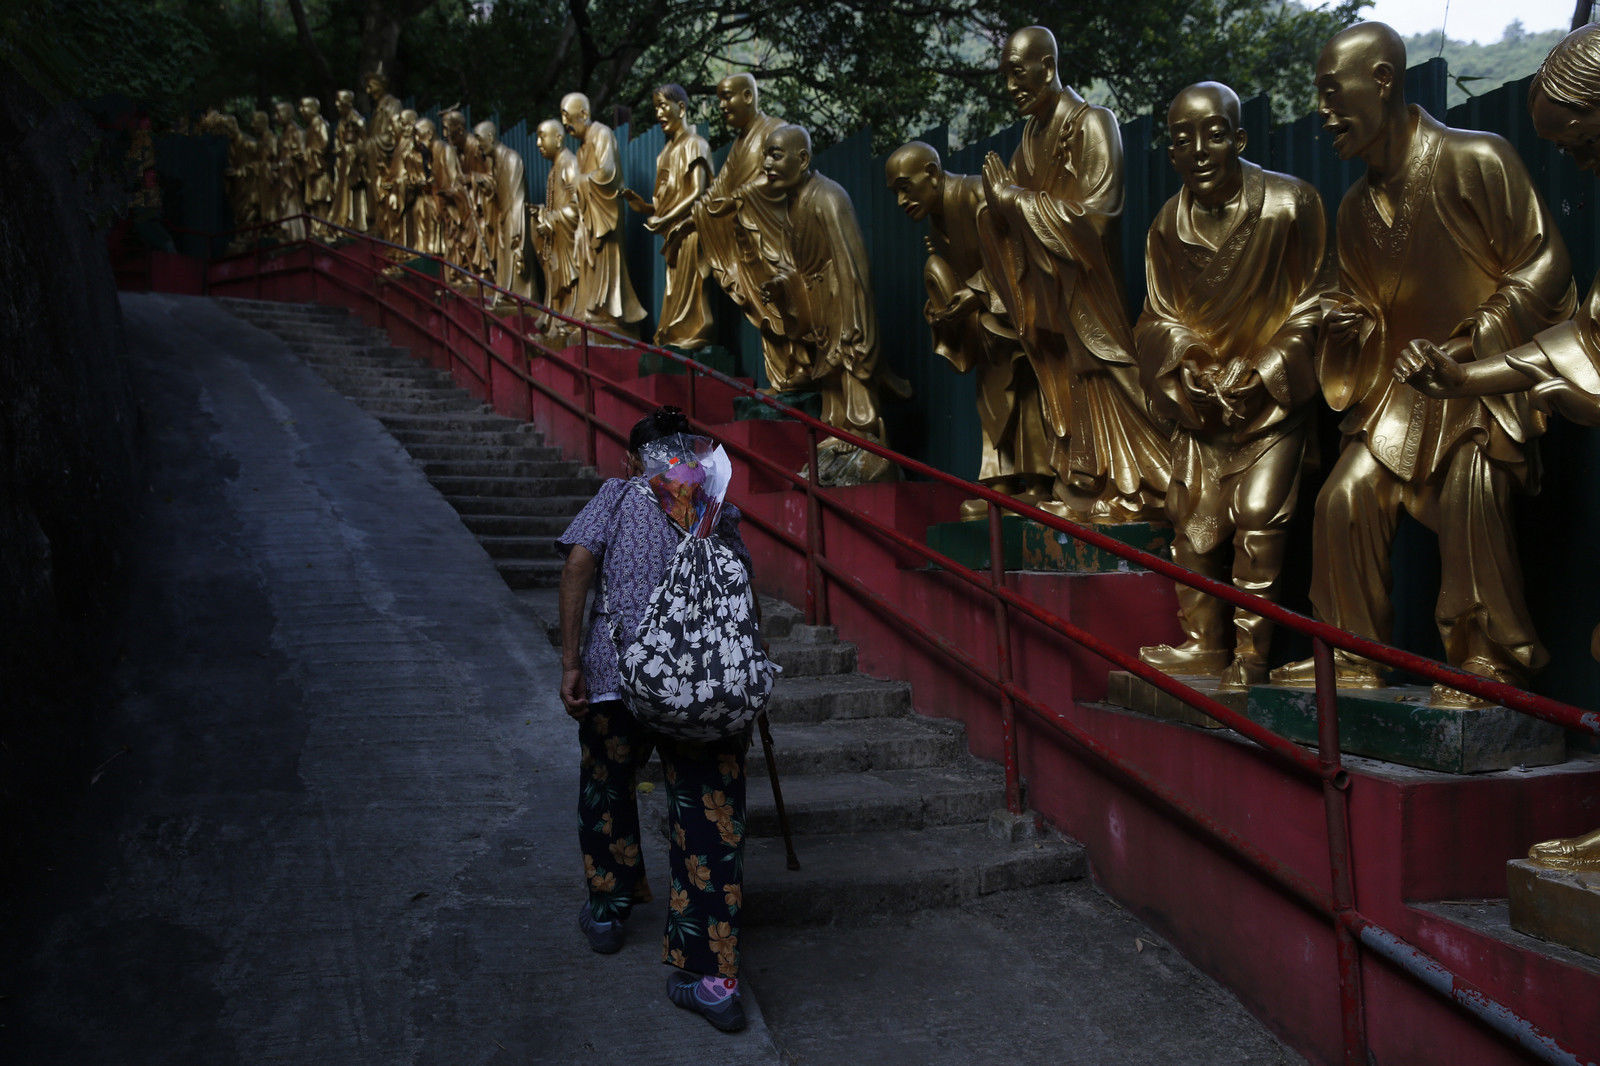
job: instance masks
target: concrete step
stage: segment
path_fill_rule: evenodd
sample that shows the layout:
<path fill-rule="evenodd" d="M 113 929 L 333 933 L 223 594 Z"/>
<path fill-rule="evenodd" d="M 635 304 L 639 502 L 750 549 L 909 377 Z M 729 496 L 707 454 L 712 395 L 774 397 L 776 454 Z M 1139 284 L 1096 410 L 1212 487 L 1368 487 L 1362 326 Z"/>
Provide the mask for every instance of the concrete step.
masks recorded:
<path fill-rule="evenodd" d="M 447 497 L 498 496 L 517 498 L 533 498 L 551 496 L 592 496 L 602 483 L 596 477 L 576 474 L 571 476 L 547 477 L 478 477 L 444 476 L 430 477 L 436 488 Z"/>
<path fill-rule="evenodd" d="M 816 774 L 784 774 L 781 746 L 779 750 L 780 782 L 790 823 L 796 835 L 911 830 L 938 825 L 953 825 L 978 821 L 1004 806 L 1004 781 L 998 769 L 967 758 L 945 766 Z M 764 765 L 757 760 L 751 764 L 747 808 L 747 832 L 753 836 L 772 836 L 778 832 L 776 813 Z M 775 746 L 782 743 L 775 735 Z"/>
<path fill-rule="evenodd" d="M 463 478 L 528 479 L 570 478 L 577 476 L 582 468 L 580 464 L 564 459 L 542 460 L 517 458 L 513 459 L 478 458 L 462 459 L 428 460 L 420 462 L 429 478 Z"/>
<path fill-rule="evenodd" d="M 481 515 L 463 514 L 462 519 L 467 528 L 485 542 L 490 538 L 541 537 L 552 541 L 565 530 L 572 517 L 567 514 L 545 515 Z"/>
<path fill-rule="evenodd" d="M 776 722 L 772 723 L 773 745 L 781 776 L 893 770 L 941 766 L 961 758 L 966 752 L 964 727 L 955 721 L 907 717 L 830 720 L 813 723 Z"/>
<path fill-rule="evenodd" d="M 418 433 L 447 434 L 490 432 L 520 432 L 521 422 L 480 407 L 471 411 L 430 413 L 398 411 L 380 414 L 378 419 L 393 433 L 413 434 Z"/>
<path fill-rule="evenodd" d="M 417 447 L 469 448 L 486 447 L 508 447 L 520 449 L 543 449 L 543 436 L 529 427 L 499 430 L 482 430 L 472 431 L 390 428 L 391 435 L 410 450 Z M 558 451 L 552 448 L 552 454 L 559 455 Z"/>
<path fill-rule="evenodd" d="M 350 321 L 349 313 L 345 309 L 315 304 L 290 303 L 234 297 L 216 297 L 216 302 L 239 317 L 293 320 L 298 321 L 304 319 Z"/>
<path fill-rule="evenodd" d="M 794 626 L 803 623 L 804 613 L 798 608 L 784 601 L 769 597 L 761 596 L 759 600 L 761 626 L 764 637 L 770 641 L 787 639 Z"/>
<path fill-rule="evenodd" d="M 442 375 L 441 371 L 418 363 L 408 355 L 375 354 L 371 348 L 353 347 L 347 351 L 310 350 L 299 353 L 303 361 L 317 370 L 330 380 L 341 380 L 380 375 L 415 369 L 433 375 Z M 440 376 L 438 380 L 449 381 L 448 376 Z"/>
<path fill-rule="evenodd" d="M 479 515 L 564 516 L 569 521 L 591 498 L 592 494 L 533 496 L 483 496 L 467 494 L 457 495 L 446 493 L 446 499 L 461 516 Z"/>
<path fill-rule="evenodd" d="M 378 383 L 406 384 L 416 386 L 435 386 L 452 387 L 456 384 L 449 374 L 441 370 L 414 362 L 407 358 L 405 362 L 396 361 L 393 365 L 354 366 L 330 363 L 320 364 L 317 369 L 330 381 L 349 382 L 353 384 Z"/>
<path fill-rule="evenodd" d="M 479 535 L 477 539 L 490 557 L 500 561 L 524 560 L 535 561 L 558 557 L 555 546 L 555 534 L 547 536 L 507 535 Z"/>
<path fill-rule="evenodd" d="M 796 677 L 851 673 L 855 671 L 857 659 L 854 645 L 846 643 L 820 643 L 790 639 L 774 639 L 768 635 L 770 656 L 784 668 L 785 677 Z"/>
<path fill-rule="evenodd" d="M 538 444 L 525 439 L 514 443 L 493 442 L 473 443 L 406 443 L 407 451 L 419 462 L 437 461 L 441 462 L 486 461 L 564 462 L 558 449 Z"/>
<path fill-rule="evenodd" d="M 915 911 L 953 905 L 994 892 L 1084 879 L 1088 873 L 1083 845 L 1049 834 L 1011 844 L 991 834 L 984 822 L 916 831 L 813 835 L 795 839 L 799 871 L 788 871 L 782 837 L 747 837 L 744 858 L 743 920 L 749 925 L 796 925 L 825 923 L 878 913 Z M 753 759 L 751 773 L 760 772 Z"/>
<path fill-rule="evenodd" d="M 433 396 L 408 400 L 351 398 L 360 406 L 371 413 L 380 415 L 399 414 L 455 414 L 468 415 L 486 411 L 485 405 L 464 393 L 457 395 Z"/>
<path fill-rule="evenodd" d="M 372 401 L 429 404 L 436 400 L 447 399 L 453 402 L 476 402 L 463 390 L 458 390 L 453 383 L 428 385 L 404 382 L 386 382 L 378 380 L 331 382 L 340 393 L 355 401 Z"/>
<path fill-rule="evenodd" d="M 564 560 L 558 556 L 553 556 L 549 559 L 499 559 L 495 561 L 496 568 L 507 585 L 514 590 L 534 588 L 553 588 L 558 586 Z"/>
<path fill-rule="evenodd" d="M 842 720 L 895 717 L 912 714 L 911 689 L 908 683 L 896 680 L 879 680 L 857 673 L 808 677 L 785 674 L 777 682 L 767 709 L 775 730 L 781 725 Z M 775 733 L 775 743 L 781 745 L 781 736 Z"/>

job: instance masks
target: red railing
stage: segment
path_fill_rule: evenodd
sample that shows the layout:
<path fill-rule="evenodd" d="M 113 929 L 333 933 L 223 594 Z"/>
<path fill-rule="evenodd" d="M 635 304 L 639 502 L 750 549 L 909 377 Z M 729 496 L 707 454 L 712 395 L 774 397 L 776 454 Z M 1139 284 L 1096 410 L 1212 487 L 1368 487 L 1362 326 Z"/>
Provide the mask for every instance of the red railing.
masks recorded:
<path fill-rule="evenodd" d="M 782 413 L 805 427 L 812 471 L 816 471 L 819 440 L 835 437 L 931 481 L 955 487 L 988 503 L 990 566 L 987 574 L 973 571 L 878 520 L 758 451 L 728 440 L 722 443 L 743 462 L 806 495 L 805 537 L 751 512 L 744 519 L 805 561 L 805 618 L 814 625 L 828 622 L 830 589 L 838 589 L 894 621 L 896 628 L 994 689 L 998 696 L 1008 807 L 1022 813 L 1014 716 L 1020 711 L 1140 793 L 1331 923 L 1335 938 L 1345 1062 L 1354 1066 L 1368 1062 L 1360 963 L 1363 946 L 1545 1062 L 1584 1062 L 1542 1029 L 1495 1001 L 1422 951 L 1375 923 L 1357 909 L 1352 871 L 1346 772 L 1341 762 L 1334 649 L 1423 677 L 1578 732 L 1600 735 L 1600 715 L 1493 681 L 1351 634 L 1124 544 L 1101 533 L 959 478 L 820 421 L 680 354 L 543 308 L 445 260 L 324 222 L 329 229 L 376 248 L 437 265 L 439 281 L 403 263 L 386 268 L 426 282 L 429 295 L 405 286 L 385 285 L 383 272 L 339 247 L 304 238 L 231 257 L 236 262 L 254 255 L 256 282 L 308 268 L 280 262 L 283 249 L 310 246 L 313 293 L 320 278 L 374 306 L 383 325 L 390 314 L 421 334 L 431 334 L 409 309 L 394 305 L 389 293 L 437 306 L 441 297 L 467 303 L 481 316 L 481 330 L 463 330 L 450 314 L 440 342 L 455 365 L 480 384 L 493 405 L 496 363 L 525 389 L 529 411 L 536 393 L 584 422 L 585 460 L 594 466 L 600 433 L 625 448 L 626 432 L 597 417 L 595 398 L 602 390 L 648 412 L 656 402 L 590 367 L 591 336 L 676 362 L 688 373 L 688 413 L 691 424 L 710 430 L 698 415 L 694 382 L 703 375 Z M 1001 548 L 1002 513 L 1016 514 L 1309 636 L 1315 662 L 1318 746 L 1314 754 L 1006 587 Z M 1254 742 L 1285 770 L 1321 785 L 1331 885 L 1321 888 L 1265 853 L 1114 752 L 1084 728 L 1064 718 L 1012 678 L 1011 615 L 1023 616 L 1162 690 Z M 996 640 L 994 669 L 897 608 L 858 576 L 828 559 L 823 538 L 824 509 L 923 563 L 937 567 L 993 600 Z M 510 300 L 530 316 L 563 323 L 579 334 L 577 365 L 520 329 L 513 333 L 520 352 L 515 362 L 495 351 L 489 336 L 492 300 Z M 582 382 L 580 404 L 525 371 L 534 357 L 551 361 Z M 370 274 L 365 287 L 317 267 L 315 255 L 329 255 Z M 476 293 L 475 300 L 444 280 L 448 271 Z M 461 355 L 461 346 L 482 354 L 478 361 Z"/>

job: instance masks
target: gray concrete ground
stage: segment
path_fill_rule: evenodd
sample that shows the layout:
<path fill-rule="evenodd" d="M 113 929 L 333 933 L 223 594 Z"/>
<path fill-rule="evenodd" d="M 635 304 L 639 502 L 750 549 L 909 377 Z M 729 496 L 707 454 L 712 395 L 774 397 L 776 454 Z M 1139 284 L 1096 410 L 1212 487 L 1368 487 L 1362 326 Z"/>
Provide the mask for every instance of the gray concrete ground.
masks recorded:
<path fill-rule="evenodd" d="M 98 741 L 108 760 L 18 918 L 21 958 L 0 981 L 0 1058 L 26 1064 L 426 1063 L 1284 1062 L 1292 1057 L 1232 1000 L 1085 884 L 1001 894 L 960 908 L 873 919 L 851 926 L 749 931 L 746 963 L 757 1000 L 748 1032 L 727 1037 L 666 1003 L 656 945 L 661 903 L 635 916 L 630 944 L 614 958 L 590 954 L 573 925 L 581 885 L 571 818 L 577 745 L 555 697 L 558 658 L 470 534 L 380 425 L 334 393 L 277 341 L 197 299 L 132 295 L 123 301 L 150 450 L 149 490 L 135 548 L 125 647 Z"/>

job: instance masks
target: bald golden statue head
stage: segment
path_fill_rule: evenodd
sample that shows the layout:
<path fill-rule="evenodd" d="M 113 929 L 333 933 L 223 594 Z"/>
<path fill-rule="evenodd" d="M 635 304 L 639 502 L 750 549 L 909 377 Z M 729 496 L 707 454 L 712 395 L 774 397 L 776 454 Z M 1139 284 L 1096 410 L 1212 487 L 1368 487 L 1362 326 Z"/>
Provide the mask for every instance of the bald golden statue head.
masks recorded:
<path fill-rule="evenodd" d="M 411 127 L 414 141 L 417 145 L 427 148 L 431 146 L 435 138 L 436 127 L 431 119 L 424 117 L 416 120 Z"/>
<path fill-rule="evenodd" d="M 1403 84 L 1406 61 L 1405 44 L 1394 30 L 1383 23 L 1361 22 L 1332 37 L 1323 48 L 1316 65 L 1317 110 L 1322 117 L 1324 131 L 1332 136 L 1334 149 L 1341 159 L 1366 158 L 1379 148 L 1390 122 L 1402 119 L 1406 112 Z"/>
<path fill-rule="evenodd" d="M 587 131 L 591 121 L 591 105 L 588 97 L 584 93 L 574 92 L 563 96 L 561 103 L 561 121 L 567 132 L 573 136 L 581 139 Z"/>
<path fill-rule="evenodd" d="M 342 118 L 347 117 L 355 110 L 355 95 L 353 91 L 348 89 L 339 89 L 335 95 L 336 113 Z"/>
<path fill-rule="evenodd" d="M 298 114 L 301 120 L 309 124 L 320 115 L 320 102 L 316 96 L 305 96 L 299 101 Z"/>
<path fill-rule="evenodd" d="M 1573 159 L 1579 167 L 1592 173 L 1600 173 L 1600 24 L 1589 24 L 1572 32 L 1554 47 L 1534 76 L 1529 92 L 1530 115 L 1537 133 Z"/>
<path fill-rule="evenodd" d="M 1002 49 L 1000 68 L 1007 92 L 1021 115 L 1028 116 L 1048 114 L 1062 88 L 1058 74 L 1058 50 L 1055 37 L 1049 29 L 1041 26 L 1029 26 L 1013 32 Z"/>
<path fill-rule="evenodd" d="M 466 120 L 464 113 L 457 109 L 450 109 L 442 113 L 440 117 L 440 126 L 443 136 L 459 149 L 464 145 L 467 134 Z"/>
<path fill-rule="evenodd" d="M 793 193 L 803 182 L 810 172 L 812 144 L 808 131 L 798 125 L 786 124 L 773 130 L 764 142 L 762 168 L 769 187 L 780 193 Z"/>
<path fill-rule="evenodd" d="M 932 214 L 941 213 L 942 191 L 944 173 L 940 156 L 934 147 L 922 141 L 912 141 L 895 150 L 885 162 L 887 187 L 895 194 L 897 204 L 912 221 L 920 221 Z"/>
<path fill-rule="evenodd" d="M 295 111 L 294 105 L 286 100 L 279 100 L 274 103 L 273 107 L 274 115 L 280 127 L 285 128 L 294 125 Z"/>
<path fill-rule="evenodd" d="M 1241 126 L 1241 105 L 1238 96 L 1230 87 L 1218 82 L 1201 82 L 1181 90 L 1170 105 L 1167 120 L 1170 143 L 1168 151 L 1169 160 L 1193 199 L 1203 207 L 1218 208 L 1230 202 L 1243 186 L 1243 168 L 1239 159 L 1248 138 Z"/>
<path fill-rule="evenodd" d="M 473 132 L 482 144 L 486 152 L 493 152 L 497 143 L 498 132 L 495 123 L 489 120 L 485 120 L 473 126 Z"/>
<path fill-rule="evenodd" d="M 364 83 L 366 93 L 374 104 L 387 95 L 388 81 L 380 61 L 377 67 L 366 75 Z"/>
<path fill-rule="evenodd" d="M 555 119 L 545 119 L 537 126 L 536 142 L 542 156 L 548 160 L 554 161 L 559 154 L 563 146 L 564 130 L 563 123 Z"/>
<path fill-rule="evenodd" d="M 747 129 L 759 113 L 759 97 L 756 82 L 753 76 L 745 71 L 724 77 L 717 85 L 718 106 L 729 128 L 740 131 Z"/>

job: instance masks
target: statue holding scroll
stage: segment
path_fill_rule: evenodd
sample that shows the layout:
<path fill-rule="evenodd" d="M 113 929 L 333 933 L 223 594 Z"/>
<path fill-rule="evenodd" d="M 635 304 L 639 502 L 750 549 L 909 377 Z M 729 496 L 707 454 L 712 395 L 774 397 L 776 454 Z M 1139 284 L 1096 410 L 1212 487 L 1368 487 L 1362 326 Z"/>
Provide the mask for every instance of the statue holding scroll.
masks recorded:
<path fill-rule="evenodd" d="M 982 444 L 979 479 L 986 486 L 1034 505 L 1052 498 L 1052 436 L 1045 425 L 1038 384 L 1008 318 L 987 311 L 983 294 L 992 288 L 984 277 L 977 218 L 985 203 L 981 177 L 946 172 L 934 147 L 916 140 L 896 150 L 886 161 L 886 179 L 900 206 L 913 221 L 930 220 L 923 278 L 928 297 L 923 311 L 933 333 L 934 351 L 960 372 L 975 372 Z M 982 518 L 988 507 L 984 500 L 965 501 L 962 515 Z"/>
<path fill-rule="evenodd" d="M 1124 305 L 1116 241 L 1125 190 L 1120 131 L 1110 111 L 1090 104 L 1058 80 L 1056 40 L 1048 29 L 1036 26 L 1014 32 L 1004 46 L 1000 68 L 1010 94 L 1026 119 L 1022 141 L 1009 165 L 991 152 L 982 169 L 987 209 L 979 218 L 985 274 L 994 287 L 994 309 L 1007 312 L 1038 379 L 1046 418 L 1057 438 L 1053 463 L 1057 476 L 1053 509 L 1081 520 L 1120 522 L 1159 515 L 1168 476 L 1168 433 L 1147 414 Z"/>
<path fill-rule="evenodd" d="M 564 146 L 562 123 L 550 118 L 540 123 L 537 132 L 537 142 L 540 152 L 552 165 L 547 179 L 545 203 L 532 207 L 532 239 L 544 276 L 544 304 L 553 311 L 572 317 L 577 315 L 576 303 L 578 276 L 576 247 L 581 225 L 577 199 L 577 161 L 573 152 Z M 545 332 L 564 332 L 568 327 L 563 323 L 551 321 L 544 324 Z"/>
<path fill-rule="evenodd" d="M 1570 316 L 1574 303 L 1570 261 L 1554 222 L 1511 146 L 1495 135 L 1447 128 L 1404 99 L 1405 45 L 1388 25 L 1363 22 L 1332 37 L 1316 64 L 1319 108 L 1338 154 L 1368 165 L 1340 205 L 1336 229 L 1340 291 L 1327 297 L 1317 361 L 1322 390 L 1331 408 L 1344 412 L 1342 451 L 1316 503 L 1311 598 L 1319 618 L 1362 636 L 1387 641 L 1392 623 L 1390 548 L 1402 508 L 1438 534 L 1443 574 L 1434 616 L 1451 666 L 1502 682 L 1523 686 L 1547 658 L 1526 605 L 1511 523 L 1513 495 L 1534 485 L 1536 421 L 1525 394 L 1438 400 L 1395 379 L 1393 362 L 1412 339 L 1432 341 L 1460 360 L 1489 357 Z M 1342 654 L 1335 657 L 1340 685 L 1376 687 L 1383 681 L 1371 663 Z M 1315 670 L 1310 660 L 1274 671 L 1274 681 L 1312 684 Z M 1459 706 L 1478 703 L 1446 686 L 1434 686 L 1434 703 Z"/>
<path fill-rule="evenodd" d="M 1324 276 L 1326 225 L 1322 201 L 1313 187 L 1297 178 L 1264 170 L 1240 158 L 1246 143 L 1237 95 L 1225 85 L 1207 81 L 1181 91 L 1168 109 L 1169 157 L 1184 186 L 1160 211 L 1148 233 L 1146 259 L 1148 298 L 1134 333 L 1152 412 L 1175 425 L 1165 509 L 1174 527 L 1173 562 L 1214 579 L 1229 580 L 1228 549 L 1232 545 L 1231 581 L 1238 590 L 1275 600 L 1310 424 L 1308 403 L 1318 394 L 1313 358 Z M 1222 674 L 1222 688 L 1239 689 L 1266 681 L 1272 626 L 1266 619 L 1181 584 L 1176 586 L 1184 643 L 1141 648 L 1143 661 L 1172 674 Z"/>
<path fill-rule="evenodd" d="M 609 127 L 592 119 L 589 100 L 583 93 L 570 93 L 561 100 L 562 123 L 569 134 L 578 139 L 576 202 L 581 221 L 577 245 L 577 315 L 585 321 L 609 329 L 623 329 L 645 317 L 629 279 L 623 248 L 622 181 L 620 160 L 615 135 Z"/>
<path fill-rule="evenodd" d="M 623 195 L 630 207 L 646 216 L 645 229 L 662 237 L 662 254 L 666 269 L 665 287 L 654 343 L 693 352 L 712 341 L 713 325 L 705 282 L 707 267 L 700 254 L 699 237 L 692 224 L 692 211 L 711 185 L 710 147 L 688 121 L 688 96 L 680 85 L 669 84 L 658 87 L 652 95 L 658 121 L 666 134 L 667 142 L 658 156 L 656 178 L 652 199 L 648 201 L 632 190 L 624 188 Z"/>
<path fill-rule="evenodd" d="M 329 126 L 320 109 L 320 103 L 315 96 L 305 96 L 299 102 L 298 115 L 304 125 L 300 160 L 306 212 L 319 219 L 326 220 L 331 218 L 334 195 L 330 164 L 330 150 L 331 142 Z M 311 224 L 312 234 L 327 241 L 334 233 L 320 222 Z"/>

